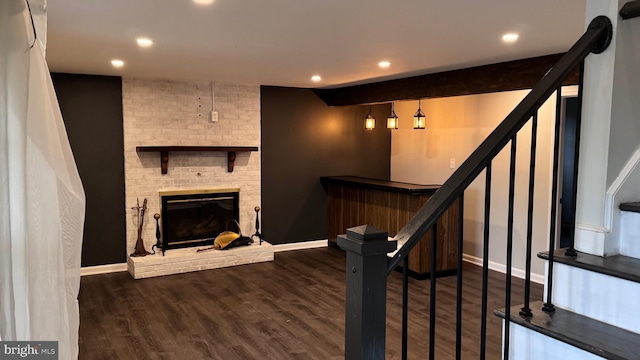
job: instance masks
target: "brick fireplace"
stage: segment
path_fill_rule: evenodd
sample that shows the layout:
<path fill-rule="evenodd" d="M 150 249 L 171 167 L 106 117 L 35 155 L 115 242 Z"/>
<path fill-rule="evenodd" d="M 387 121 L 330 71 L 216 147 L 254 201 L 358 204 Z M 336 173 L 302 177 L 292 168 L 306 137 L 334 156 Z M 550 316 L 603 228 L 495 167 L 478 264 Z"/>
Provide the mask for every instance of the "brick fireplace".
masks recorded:
<path fill-rule="evenodd" d="M 254 207 L 261 204 L 261 193 L 260 152 L 237 152 L 233 172 L 228 172 L 228 155 L 222 152 L 203 152 L 199 151 L 170 153 L 167 174 L 162 174 L 160 157 L 157 152 L 136 152 L 137 146 L 255 146 L 260 147 L 260 86 L 252 86 L 203 82 L 124 78 L 123 85 L 124 140 L 125 169 L 126 239 L 113 241 L 126 241 L 127 256 L 133 251 L 137 238 L 137 217 L 135 207 L 137 198 L 149 200 L 142 234 L 147 251 L 156 243 L 154 213 L 161 213 L 160 193 L 164 192 L 200 189 L 239 189 L 238 208 L 239 223 L 244 234 L 254 234 L 255 215 Z M 168 250 L 164 260 L 160 254 L 135 259 L 138 264 L 150 264 L 153 273 L 158 275 L 203 269 L 213 262 L 219 264 L 239 264 L 249 261 L 213 261 L 211 257 L 233 257 L 234 248 L 227 251 L 210 251 L 199 254 L 203 256 L 193 258 L 194 251 L 186 249 Z M 265 249 L 272 249 L 271 245 L 265 243 L 257 258 L 273 260 L 273 251 L 269 254 Z M 218 113 L 218 122 L 212 122 L 210 117 L 213 109 Z M 135 277 L 132 267 L 135 263 L 128 257 L 130 272 Z M 253 251 L 255 244 L 242 251 Z M 185 267 L 180 264 L 180 257 L 184 258 Z M 195 261 L 203 264 L 190 266 Z M 172 265 L 162 265 L 170 261 Z"/>

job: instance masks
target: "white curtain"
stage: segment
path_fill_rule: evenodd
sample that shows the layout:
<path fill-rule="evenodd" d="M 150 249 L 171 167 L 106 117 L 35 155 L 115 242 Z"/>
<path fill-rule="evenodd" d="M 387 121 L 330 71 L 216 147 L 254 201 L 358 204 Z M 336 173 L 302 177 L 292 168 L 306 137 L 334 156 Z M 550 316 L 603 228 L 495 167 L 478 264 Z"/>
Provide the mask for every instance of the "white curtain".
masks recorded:
<path fill-rule="evenodd" d="M 79 272 L 85 201 L 83 189 L 75 164 L 40 43 L 34 40 L 34 33 L 25 0 L 0 0 L 0 339 L 5 340 L 59 341 L 59 359 L 77 359 L 79 321 L 77 297 L 79 288 Z"/>

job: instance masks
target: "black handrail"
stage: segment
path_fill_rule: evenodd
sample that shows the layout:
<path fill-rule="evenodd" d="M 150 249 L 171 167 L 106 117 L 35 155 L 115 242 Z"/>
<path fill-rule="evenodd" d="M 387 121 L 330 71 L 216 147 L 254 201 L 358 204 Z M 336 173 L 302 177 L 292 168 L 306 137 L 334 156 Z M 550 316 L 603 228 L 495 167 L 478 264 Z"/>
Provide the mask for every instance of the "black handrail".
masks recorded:
<path fill-rule="evenodd" d="M 439 218 L 475 179 L 526 123 L 534 113 L 561 84 L 566 77 L 584 60 L 589 53 L 599 53 L 605 50 L 612 39 L 612 24 L 606 16 L 597 16 L 589 25 L 584 34 L 505 119 L 481 144 L 398 233 L 395 238 L 402 246 L 388 263 L 387 273 L 389 274 L 394 270 Z"/>
<path fill-rule="evenodd" d="M 624 4 L 619 13 L 622 19 L 628 19 L 636 17 L 640 17 L 640 0 L 635 0 Z"/>

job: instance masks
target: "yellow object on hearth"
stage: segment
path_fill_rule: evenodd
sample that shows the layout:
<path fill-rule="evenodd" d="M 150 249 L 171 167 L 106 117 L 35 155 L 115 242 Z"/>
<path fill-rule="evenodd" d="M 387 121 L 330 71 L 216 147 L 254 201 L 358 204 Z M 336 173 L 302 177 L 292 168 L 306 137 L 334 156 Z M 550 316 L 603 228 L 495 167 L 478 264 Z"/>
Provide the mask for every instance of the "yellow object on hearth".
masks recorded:
<path fill-rule="evenodd" d="M 223 249 L 229 245 L 232 242 L 240 237 L 241 236 L 237 233 L 230 231 L 224 231 L 217 236 L 214 241 L 214 246 L 212 246 L 216 249 Z"/>

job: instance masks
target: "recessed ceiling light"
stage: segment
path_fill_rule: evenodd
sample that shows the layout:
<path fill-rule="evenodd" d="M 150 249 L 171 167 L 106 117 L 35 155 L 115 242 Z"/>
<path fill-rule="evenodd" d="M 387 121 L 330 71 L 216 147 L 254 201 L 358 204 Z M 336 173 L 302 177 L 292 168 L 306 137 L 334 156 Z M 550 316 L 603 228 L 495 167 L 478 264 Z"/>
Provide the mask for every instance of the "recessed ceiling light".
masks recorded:
<path fill-rule="evenodd" d="M 317 82 L 321 81 L 322 80 L 321 76 L 317 75 L 313 75 L 311 78 L 312 81 Z"/>
<path fill-rule="evenodd" d="M 116 59 L 112 59 L 111 62 L 112 66 L 116 67 L 117 68 L 123 67 L 124 63 L 122 60 Z"/>
<path fill-rule="evenodd" d="M 503 42 L 508 43 L 513 43 L 517 41 L 519 37 L 519 34 L 515 33 L 507 33 L 502 36 L 502 38 Z"/>
<path fill-rule="evenodd" d="M 153 41 L 150 39 L 145 37 L 141 37 L 136 39 L 138 46 L 143 47 L 150 47 L 152 44 L 153 46 Z"/>
<path fill-rule="evenodd" d="M 379 67 L 385 69 L 390 67 L 391 63 L 388 61 L 380 61 L 378 64 Z"/>
<path fill-rule="evenodd" d="M 213 0 L 193 0 L 194 3 L 200 5 L 208 5 L 213 3 L 215 1 Z"/>

